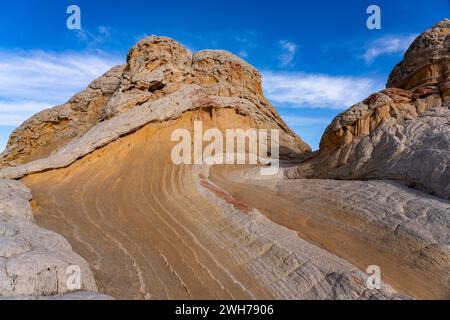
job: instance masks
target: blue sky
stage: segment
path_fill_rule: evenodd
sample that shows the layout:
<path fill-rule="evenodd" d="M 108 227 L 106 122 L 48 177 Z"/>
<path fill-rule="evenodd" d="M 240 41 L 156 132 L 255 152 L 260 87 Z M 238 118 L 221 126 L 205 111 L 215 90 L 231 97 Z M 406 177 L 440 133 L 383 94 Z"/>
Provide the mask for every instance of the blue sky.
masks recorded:
<path fill-rule="evenodd" d="M 195 1 L 97 1 L 71 0 L 25 1 L 17 0 L 3 3 L 0 12 L 0 148 L 3 148 L 11 131 L 24 120 L 38 111 L 64 102 L 113 65 L 123 63 L 128 49 L 143 36 L 153 34 L 173 37 L 194 51 L 205 49 L 226 49 L 240 56 L 262 71 L 265 93 L 289 125 L 316 150 L 323 131 L 334 116 L 375 91 L 382 89 L 392 67 L 401 60 L 402 54 L 415 36 L 445 17 L 450 18 L 450 0 L 409 1 L 373 1 L 357 0 L 335 1 L 263 1 L 259 0 Z M 66 26 L 66 8 L 74 3 L 81 8 L 81 31 L 68 30 Z M 376 3 L 381 9 L 381 30 L 370 30 L 366 27 L 367 7 Z"/>

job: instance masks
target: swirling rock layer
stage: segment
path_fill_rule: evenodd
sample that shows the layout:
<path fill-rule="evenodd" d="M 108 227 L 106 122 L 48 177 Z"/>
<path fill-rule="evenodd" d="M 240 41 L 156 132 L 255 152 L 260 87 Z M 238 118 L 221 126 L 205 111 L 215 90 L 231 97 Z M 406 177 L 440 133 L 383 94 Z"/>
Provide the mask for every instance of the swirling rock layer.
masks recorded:
<path fill-rule="evenodd" d="M 256 208 L 274 222 L 296 231 L 300 237 L 346 260 L 363 270 L 372 264 L 381 267 L 384 281 L 400 291 L 416 298 L 441 299 L 450 299 L 450 202 L 431 196 L 426 196 L 421 192 L 409 189 L 402 185 L 391 181 L 348 181 L 309 179 L 283 180 L 270 178 L 258 177 L 258 169 L 252 168 L 244 170 L 240 168 L 215 166 L 212 171 L 211 180 L 219 186 L 232 194 L 236 199 Z"/>
<path fill-rule="evenodd" d="M 30 191 L 17 181 L 5 180 L 0 185 L 0 295 L 39 299 L 49 295 L 57 298 L 65 292 L 62 285 L 62 269 L 74 261 L 83 266 L 83 290 L 94 290 L 96 285 L 101 293 L 117 298 L 156 299 L 371 299 L 450 298 L 450 204 L 449 137 L 448 54 L 448 21 L 444 20 L 420 36 L 391 75 L 388 89 L 375 94 L 335 118 L 323 136 L 320 152 L 311 154 L 308 146 L 289 129 L 263 95 L 259 72 L 238 57 L 224 51 L 203 51 L 193 54 L 171 39 L 153 36 L 142 40 L 129 51 L 126 65 L 115 67 L 65 104 L 35 115 L 15 131 L 1 157 L 0 178 L 19 179 L 33 192 L 33 214 L 30 210 Z M 224 133 L 226 129 L 279 129 L 280 147 L 283 169 L 278 176 L 260 177 L 260 167 L 237 166 L 175 165 L 171 158 L 174 143 L 170 135 L 179 128 L 193 133 L 194 121 L 202 120 L 203 129 L 215 128 Z M 366 269 L 372 264 L 381 268 L 383 282 L 380 290 L 368 289 Z M 90 298 L 90 293 L 78 292 L 65 298 Z M 63 235 L 70 243 L 60 236 L 46 231 L 44 227 Z M 384 181 L 349 181 L 356 179 L 379 179 Z M 33 217 L 40 227 L 30 222 Z M 408 185 L 421 190 L 407 189 Z"/>
<path fill-rule="evenodd" d="M 213 184 L 208 178 L 208 171 L 196 166 L 174 166 L 170 159 L 170 152 L 175 143 L 169 143 L 171 132 L 178 127 L 192 130 L 193 119 L 202 119 L 205 127 L 223 128 L 230 127 L 230 119 L 234 120 L 232 127 L 245 128 L 252 126 L 247 117 L 237 115 L 234 110 L 226 110 L 211 118 L 210 113 L 199 111 L 186 113 L 179 119 L 159 124 L 150 124 L 136 132 L 113 142 L 65 168 L 27 176 L 22 180 L 33 189 L 34 198 L 38 205 L 35 214 L 40 224 L 64 234 L 80 254 L 89 261 L 101 292 L 120 298 L 146 299 L 263 299 L 274 298 L 279 299 L 402 298 L 386 284 L 381 291 L 366 289 L 366 274 L 344 260 L 303 240 L 298 234 L 272 221 L 251 207 L 229 195 Z"/>

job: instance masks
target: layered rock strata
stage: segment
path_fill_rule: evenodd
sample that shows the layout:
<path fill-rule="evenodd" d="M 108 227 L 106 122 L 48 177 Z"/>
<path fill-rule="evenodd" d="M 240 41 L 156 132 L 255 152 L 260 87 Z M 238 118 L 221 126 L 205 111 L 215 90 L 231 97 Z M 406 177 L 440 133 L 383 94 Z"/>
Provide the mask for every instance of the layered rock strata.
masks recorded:
<path fill-rule="evenodd" d="M 449 112 L 447 82 L 448 21 L 444 20 L 418 38 L 391 75 L 387 89 L 370 97 L 337 117 L 324 134 L 320 152 L 315 153 L 286 125 L 263 95 L 259 71 L 229 52 L 208 50 L 192 53 L 171 39 L 153 36 L 139 41 L 130 51 L 125 65 L 115 67 L 65 104 L 35 115 L 15 131 L 2 155 L 0 178 L 19 179 L 33 192 L 33 213 L 30 212 L 29 191 L 17 181 L 5 180 L 2 190 L 15 186 L 4 198 L 19 197 L 20 209 L 4 207 L 8 214 L 1 226 L 5 235 L 17 228 L 17 221 L 41 230 L 19 236 L 30 243 L 25 252 L 15 251 L 23 240 L 0 238 L 0 245 L 17 256 L 17 284 L 8 287 L 8 278 L 2 282 L 1 295 L 40 300 L 42 295 L 57 298 L 66 293 L 59 281 L 63 267 L 75 260 L 83 266 L 83 290 L 95 291 L 93 275 L 100 292 L 117 298 L 150 299 L 375 299 L 449 298 L 450 203 L 444 198 L 449 196 Z M 203 129 L 214 128 L 223 133 L 228 129 L 279 129 L 281 156 L 291 161 L 278 177 L 259 177 L 259 167 L 233 166 L 175 165 L 170 156 L 175 143 L 170 136 L 175 130 L 184 129 L 192 133 L 195 121 L 202 121 Z M 381 266 L 383 283 L 380 290 L 368 289 L 366 269 L 370 265 Z M 48 232 L 29 221 L 33 215 L 38 225 L 62 234 L 70 243 L 52 232 L 52 243 L 32 240 L 38 232 Z M 92 293 L 78 292 L 64 297 L 93 298 Z M 404 182 L 442 198 L 408 189 Z M 380 181 L 339 181 L 334 179 L 384 179 Z M 44 253 L 42 262 L 36 263 L 35 250 Z M 31 265 L 21 254 L 33 254 Z M 46 266 L 44 281 L 40 276 L 43 269 L 35 266 Z M 48 267 L 48 254 L 53 259 Z"/>
<path fill-rule="evenodd" d="M 87 298 L 96 297 L 97 287 L 91 271 L 87 262 L 73 251 L 69 242 L 60 235 L 40 227 L 33 222 L 30 190 L 20 182 L 11 180 L 0 180 L 0 299 L 7 297 L 27 297 L 31 299 L 42 297 L 59 295 L 60 299 L 72 291 L 92 291 L 88 292 L 73 293 L 74 297 L 78 295 L 83 295 Z M 74 279 L 76 287 L 72 287 L 69 278 L 71 274 L 67 272 L 71 266 L 76 266 L 80 279 Z"/>
<path fill-rule="evenodd" d="M 25 176 L 23 180 L 33 191 L 34 199 L 39 205 L 35 212 L 40 224 L 64 234 L 79 253 L 89 261 L 101 292 L 117 298 L 146 299 L 390 299 L 405 298 L 385 283 L 382 290 L 369 290 L 366 285 L 367 275 L 344 260 L 303 240 L 295 232 L 273 222 L 243 201 L 238 201 L 209 180 L 207 166 L 175 166 L 170 159 L 171 148 L 170 137 L 173 130 L 181 128 L 192 130 L 193 119 L 202 119 L 205 128 L 247 128 L 251 126 L 250 118 L 236 115 L 234 110 L 226 109 L 211 118 L 210 112 L 190 111 L 174 120 L 149 124 L 134 133 L 117 140 L 64 168 Z"/>
<path fill-rule="evenodd" d="M 359 179 L 391 179 L 404 182 L 408 185 L 445 198 L 450 198 L 450 93 L 449 89 L 450 47 L 450 21 L 443 20 L 417 38 L 406 53 L 403 62 L 396 66 L 389 78 L 387 89 L 373 95 L 337 116 L 327 128 L 320 143 L 320 151 L 295 169 L 288 172 L 287 176 L 291 178 L 307 177 L 354 180 Z"/>
<path fill-rule="evenodd" d="M 168 38 L 151 36 L 138 42 L 129 52 L 126 65 L 114 67 L 104 75 L 90 84 L 87 89 L 71 98 L 67 103 L 39 113 L 28 120 L 12 133 L 6 149 L 0 157 L 0 167 L 14 166 L 46 157 L 68 142 L 79 139 L 90 129 L 109 120 L 110 126 L 114 126 L 114 121 L 119 121 L 119 125 L 124 125 L 116 117 L 122 115 L 121 119 L 128 117 L 127 113 L 138 107 L 143 113 L 142 117 L 147 120 L 134 123 L 132 118 L 128 122 L 128 128 L 123 128 L 123 134 L 136 129 L 149 121 L 161 121 L 176 117 L 190 108 L 207 108 L 212 111 L 218 107 L 234 108 L 239 114 L 251 116 L 258 127 L 281 129 L 282 155 L 293 156 L 311 149 L 296 134 L 291 131 L 262 94 L 261 78 L 259 72 L 243 60 L 225 51 L 215 50 L 205 50 L 193 54 L 176 42 Z M 182 99 L 197 99 L 196 105 L 188 105 Z M 107 142 L 107 138 L 97 137 Z M 176 102 L 183 104 L 179 107 Z"/>

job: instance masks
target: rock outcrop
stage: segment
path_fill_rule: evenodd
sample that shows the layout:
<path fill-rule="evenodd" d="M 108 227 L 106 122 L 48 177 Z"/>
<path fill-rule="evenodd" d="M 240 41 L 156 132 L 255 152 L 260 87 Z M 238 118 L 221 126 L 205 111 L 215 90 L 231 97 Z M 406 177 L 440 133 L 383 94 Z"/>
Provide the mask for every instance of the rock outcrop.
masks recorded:
<path fill-rule="evenodd" d="M 211 171 L 211 180 L 221 188 L 232 195 L 236 200 L 257 209 L 271 220 L 297 232 L 304 240 L 340 257 L 364 270 L 370 265 L 376 265 L 380 267 L 385 282 L 413 297 L 425 299 L 449 299 L 450 292 L 450 202 L 404 186 L 392 181 L 347 181 L 327 179 L 279 179 L 259 176 L 257 168 L 215 167 Z"/>
<path fill-rule="evenodd" d="M 75 290 L 86 290 L 92 293 L 85 293 L 86 298 L 96 297 L 97 288 L 92 273 L 87 262 L 74 252 L 70 244 L 60 235 L 40 227 L 33 223 L 32 210 L 30 203 L 31 193 L 29 189 L 20 182 L 9 180 L 0 180 L 0 298 L 27 296 L 33 298 L 48 296 L 63 295 Z M 67 272 L 71 266 L 76 266 L 80 272 L 79 287 L 77 278 L 74 287 L 68 285 L 70 273 Z"/>
<path fill-rule="evenodd" d="M 423 88 L 417 92 L 420 94 L 424 90 L 430 90 L 437 93 L 442 92 L 448 100 L 449 96 L 447 90 L 449 89 L 450 73 L 450 20 L 444 19 L 433 27 L 422 34 L 414 41 L 406 52 L 403 61 L 394 68 L 387 83 L 387 88 L 400 88 L 413 91 L 421 87 Z"/>
<path fill-rule="evenodd" d="M 407 51 L 403 62 L 396 66 L 389 78 L 387 89 L 373 95 L 337 116 L 327 128 L 321 140 L 320 151 L 295 169 L 287 173 L 289 178 L 308 177 L 355 180 L 353 179 L 390 179 L 403 181 L 409 185 L 445 198 L 450 198 L 450 93 L 449 89 L 450 73 L 450 21 L 444 20 L 419 36 Z"/>
<path fill-rule="evenodd" d="M 45 158 L 61 145 L 75 138 L 80 136 L 96 124 L 100 113 L 104 105 L 115 91 L 119 85 L 120 79 L 124 66 L 117 66 L 109 71 L 101 77 L 95 80 L 82 92 L 74 96 L 65 104 L 49 109 L 40 112 L 26 121 L 12 133 L 9 139 L 6 150 L 0 156 L 0 167 L 15 166 L 27 162 L 41 158 Z"/>
<path fill-rule="evenodd" d="M 224 109 L 212 117 L 208 111 L 190 110 L 174 120 L 151 123 L 131 134 L 118 139 L 78 160 L 68 167 L 29 175 L 21 180 L 33 190 L 34 199 L 38 204 L 35 214 L 39 223 L 66 236 L 74 247 L 90 264 L 101 292 L 117 298 L 136 299 L 404 299 L 404 295 L 399 294 L 385 283 L 382 290 L 369 290 L 366 285 L 366 274 L 348 262 L 302 239 L 296 232 L 275 223 L 253 208 L 238 200 L 209 180 L 207 167 L 189 165 L 181 166 L 173 164 L 170 158 L 171 148 L 170 135 L 176 129 L 192 130 L 193 119 L 202 119 L 204 128 L 247 128 L 251 120 L 243 116 L 236 118 L 234 110 Z"/>
<path fill-rule="evenodd" d="M 104 75 L 91 83 L 87 89 L 71 98 L 66 104 L 40 112 L 22 124 L 11 136 L 6 149 L 0 157 L 0 167 L 15 166 L 35 160 L 46 158 L 61 146 L 82 136 L 96 125 L 107 120 L 120 121 L 118 116 L 138 107 L 143 112 L 154 113 L 151 117 L 143 115 L 147 122 L 164 120 L 163 116 L 170 118 L 178 117 L 183 110 L 173 101 L 183 103 L 184 95 L 191 93 L 198 96 L 196 105 L 183 106 L 187 109 L 200 108 L 233 108 L 238 114 L 250 116 L 258 128 L 281 128 L 281 151 L 284 156 L 292 156 L 311 150 L 283 121 L 262 94 L 261 76 L 257 70 L 238 57 L 224 51 L 216 50 L 201 51 L 193 54 L 176 42 L 168 38 L 151 36 L 138 42 L 129 52 L 126 65 L 114 67 Z M 139 126 L 130 120 L 129 128 L 121 131 L 133 131 Z M 99 136 L 97 140 L 106 139 Z M 146 123 L 141 121 L 140 126 Z"/>
<path fill-rule="evenodd" d="M 73 262 L 83 267 L 83 290 L 95 291 L 95 284 L 101 293 L 117 298 L 146 299 L 376 299 L 449 298 L 450 237 L 449 202 L 391 181 L 338 181 L 329 179 L 395 179 L 447 198 L 449 193 L 449 114 L 446 60 L 448 21 L 443 21 L 419 38 L 393 73 L 390 82 L 401 88 L 389 88 L 376 94 L 337 117 L 324 133 L 319 154 L 310 153 L 310 148 L 290 130 L 263 95 L 259 72 L 243 60 L 227 52 L 209 50 L 192 53 L 171 39 L 153 36 L 139 41 L 129 52 L 125 65 L 115 67 L 65 104 L 36 115 L 16 130 L 2 156 L 0 178 L 22 181 L 2 180 L 0 196 L 1 215 L 0 236 L 0 264 L 4 262 L 7 272 L 3 277 L 0 269 L 0 294 L 25 299 L 42 299 L 42 295 L 58 298 L 106 298 L 81 291 L 63 296 L 62 269 Z M 284 176 L 260 177 L 260 166 L 176 165 L 170 156 L 176 143 L 170 137 L 175 130 L 194 131 L 194 123 L 200 120 L 204 130 L 216 129 L 222 134 L 228 129 L 279 129 L 280 148 L 285 174 L 296 179 L 286 180 Z M 365 270 L 370 264 L 382 267 L 382 289 L 369 289 Z M 418 61 L 425 51 L 437 55 Z M 33 213 L 30 208 L 30 192 L 22 183 L 33 192 Z M 65 239 L 42 228 L 61 233 Z"/>

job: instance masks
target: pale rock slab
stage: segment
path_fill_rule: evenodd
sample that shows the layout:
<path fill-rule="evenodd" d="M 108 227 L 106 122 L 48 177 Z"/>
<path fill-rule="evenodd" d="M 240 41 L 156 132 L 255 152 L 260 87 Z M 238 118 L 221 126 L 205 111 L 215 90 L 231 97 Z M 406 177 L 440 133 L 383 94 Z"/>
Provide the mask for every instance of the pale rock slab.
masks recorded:
<path fill-rule="evenodd" d="M 203 90 L 204 101 L 225 99 L 239 112 L 253 118 L 258 127 L 281 128 L 282 153 L 288 157 L 310 151 L 310 147 L 306 144 L 288 127 L 263 95 L 261 77 L 258 71 L 240 58 L 228 52 L 219 50 L 205 50 L 193 54 L 171 38 L 151 36 L 140 41 L 129 51 L 126 64 L 115 67 L 91 83 L 85 90 L 71 98 L 67 103 L 41 112 L 32 117 L 15 130 L 10 138 L 6 149 L 0 156 L 0 168 L 15 166 L 47 157 L 64 145 L 81 137 L 92 128 L 136 108 L 148 109 L 152 106 L 168 109 L 162 110 L 153 109 L 155 117 L 145 118 L 147 122 L 168 120 L 162 115 L 170 113 L 170 118 L 176 117 L 178 113 L 201 107 L 214 109 L 216 105 L 208 105 L 201 101 L 194 105 L 189 105 L 183 111 L 177 104 L 186 105 L 181 99 L 194 100 L 197 89 Z M 130 124 L 129 130 L 134 130 L 146 121 L 138 121 L 135 126 Z M 191 88 L 192 97 L 187 96 L 186 88 Z M 248 106 L 241 110 L 242 103 Z"/>
<path fill-rule="evenodd" d="M 74 252 L 70 244 L 60 235 L 40 227 L 33 223 L 30 201 L 31 193 L 29 189 L 18 181 L 0 180 L 0 297 L 23 296 L 53 296 L 67 293 L 71 291 L 67 286 L 68 275 L 66 274 L 68 266 L 75 265 L 80 267 L 82 289 L 96 292 L 97 288 L 92 274 L 87 262 Z M 92 294 L 85 297 L 92 298 Z"/>

